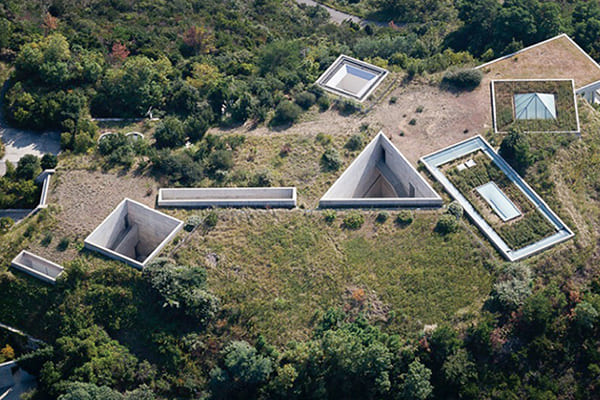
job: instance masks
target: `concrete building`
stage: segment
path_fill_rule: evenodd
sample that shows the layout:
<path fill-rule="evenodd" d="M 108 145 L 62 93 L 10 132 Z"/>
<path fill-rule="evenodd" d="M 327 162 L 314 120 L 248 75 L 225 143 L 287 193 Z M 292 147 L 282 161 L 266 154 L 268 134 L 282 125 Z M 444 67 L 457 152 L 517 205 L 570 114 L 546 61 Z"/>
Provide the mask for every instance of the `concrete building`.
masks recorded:
<path fill-rule="evenodd" d="M 319 206 L 323 208 L 330 207 L 438 207 L 442 205 L 442 199 L 381 131 L 365 148 L 320 200 Z"/>
<path fill-rule="evenodd" d="M 85 248 L 99 252 L 107 256 L 127 263 L 137 268 L 142 269 L 171 241 L 183 225 L 182 221 L 155 210 L 142 204 L 126 198 L 117 207 L 84 241 Z"/>
<path fill-rule="evenodd" d="M 316 83 L 324 89 L 333 93 L 362 102 L 371 94 L 387 75 L 388 71 L 382 68 L 376 66 L 342 54 L 336 60 L 318 79 Z"/>
<path fill-rule="evenodd" d="M 296 205 L 296 187 L 252 187 L 250 188 L 164 188 L 159 190 L 158 198 L 157 202 L 159 207 L 179 207 L 194 208 L 217 207 L 245 207 L 268 208 L 294 208 Z"/>

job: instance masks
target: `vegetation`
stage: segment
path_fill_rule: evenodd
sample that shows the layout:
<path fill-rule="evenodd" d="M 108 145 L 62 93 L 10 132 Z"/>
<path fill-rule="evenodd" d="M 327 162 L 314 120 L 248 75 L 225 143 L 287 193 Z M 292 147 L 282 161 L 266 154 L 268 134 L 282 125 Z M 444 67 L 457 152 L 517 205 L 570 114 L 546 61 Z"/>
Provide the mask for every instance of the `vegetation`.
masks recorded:
<path fill-rule="evenodd" d="M 298 399 L 359 398 L 364 399 L 597 398 L 600 297 L 597 251 L 600 189 L 598 114 L 586 106 L 581 113 L 586 134 L 579 139 L 557 134 L 507 138 L 504 153 L 522 166 L 528 181 L 578 234 L 574 240 L 519 264 L 503 264 L 467 221 L 448 236 L 434 233 L 439 220 L 457 228 L 462 209 L 452 204 L 447 210 L 398 211 L 394 223 L 382 223 L 387 214 L 374 211 L 205 211 L 195 216 L 186 210 L 166 210 L 199 230 L 181 231 L 156 264 L 142 273 L 82 249 L 87 226 L 70 228 L 60 207 L 52 206 L 3 233 L 0 243 L 0 322 L 19 327 L 49 343 L 34 353 L 0 334 L 0 359 L 14 358 L 40 378 L 34 398 L 83 399 Z M 390 69 L 399 86 L 418 75 L 470 67 L 475 61 L 503 54 L 565 30 L 597 58 L 600 9 L 597 2 L 505 1 L 326 0 L 331 5 L 392 24 L 384 26 L 330 23 L 324 10 L 287 1 L 182 1 L 176 2 L 70 1 L 30 2 L 7 0 L 0 9 L 0 75 L 9 76 L 4 107 L 10 123 L 24 128 L 61 130 L 63 153 L 56 185 L 64 184 L 73 168 L 105 169 L 104 173 L 156 180 L 159 185 L 229 186 L 257 184 L 298 185 L 302 206 L 315 207 L 318 199 L 362 145 L 349 134 L 308 135 L 284 130 L 295 121 L 310 120 L 331 107 L 329 97 L 311 85 L 341 51 Z M 56 286 L 48 286 L 8 267 L 12 258 L 24 247 L 50 254 L 67 267 Z M 145 139 L 134 141 L 122 136 L 123 126 L 96 145 L 99 129 L 90 117 L 143 117 L 150 110 L 160 121 L 143 123 Z M 26 195 L 28 178 L 53 159 L 42 162 L 27 158 L 19 169 L 9 165 L 1 184 L 19 186 L 16 197 Z M 529 227 L 508 224 L 500 234 L 519 244 L 544 232 L 529 232 Z M 454 178 L 503 182 L 497 171 L 478 160 L 472 176 Z M 340 114 L 366 113 L 373 107 L 339 99 L 332 104 Z M 502 189 L 522 208 L 518 194 L 506 185 Z M 258 127 L 257 134 L 238 136 L 245 126 Z M 206 133 L 211 125 L 233 133 Z M 278 128 L 262 135 L 262 124 Z M 502 138 L 490 133 L 489 139 L 499 145 Z M 0 219 L 0 231 L 11 222 Z M 541 216 L 528 209 L 532 221 Z M 480 210 L 494 217 L 482 202 Z M 0 194 L 13 193 L 1 186 Z"/>
<path fill-rule="evenodd" d="M 448 71 L 444 74 L 442 80 L 442 84 L 459 90 L 472 90 L 479 86 L 483 77 L 483 73 L 477 69 L 460 69 Z"/>
<path fill-rule="evenodd" d="M 518 249 L 535 242 L 556 232 L 552 225 L 523 193 L 489 158 L 480 151 L 467 157 L 476 161 L 476 166 L 460 171 L 455 166 L 465 161 L 464 157 L 444 166 L 444 170 L 448 178 L 469 201 L 488 223 L 512 249 Z M 477 193 L 476 188 L 491 181 L 495 183 L 504 194 L 514 203 L 521 213 L 515 220 L 504 222 L 497 216 L 489 204 Z"/>
<path fill-rule="evenodd" d="M 567 131 L 576 132 L 578 128 L 576 113 L 576 108 L 572 85 L 571 81 L 498 81 L 494 83 L 494 93 L 497 130 L 503 132 L 510 130 L 512 128 L 519 129 L 525 132 L 530 131 Z M 556 115 L 556 119 L 524 120 L 517 120 L 514 111 L 514 95 L 524 93 L 542 93 L 553 94 L 555 99 Z"/>
<path fill-rule="evenodd" d="M 39 202 L 41 187 L 33 181 L 41 171 L 40 165 L 40 161 L 36 156 L 30 155 L 26 155 L 20 159 L 15 170 L 9 162 L 7 162 L 7 171 L 5 175 L 0 178 L 0 209 L 9 209 L 22 208 L 20 209 L 34 208 Z M 4 224 L 6 226 L 10 225 L 6 220 Z M 5 226 L 4 230 L 9 230 Z"/>

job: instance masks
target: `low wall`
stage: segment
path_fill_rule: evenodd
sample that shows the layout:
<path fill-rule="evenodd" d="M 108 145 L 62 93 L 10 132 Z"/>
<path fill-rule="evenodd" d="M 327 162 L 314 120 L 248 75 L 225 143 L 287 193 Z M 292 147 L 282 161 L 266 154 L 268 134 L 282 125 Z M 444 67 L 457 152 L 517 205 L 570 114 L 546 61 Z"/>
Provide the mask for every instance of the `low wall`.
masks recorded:
<path fill-rule="evenodd" d="M 215 207 L 244 207 L 267 208 L 294 208 L 296 205 L 296 187 L 274 187 L 268 188 L 256 187 L 254 188 L 174 188 L 160 189 L 158 196 L 158 206 L 163 207 L 187 207 L 192 208 Z"/>
<path fill-rule="evenodd" d="M 399 208 L 437 208 L 443 205 L 443 199 L 423 198 L 360 198 L 344 199 L 346 198 L 334 199 L 321 199 L 319 202 L 319 208 Z"/>
<path fill-rule="evenodd" d="M 27 251 L 23 250 L 13 259 L 11 264 L 11 266 L 39 279 L 52 284 L 55 284 L 56 280 L 62 273 L 64 269 L 62 266 L 36 255 Z"/>

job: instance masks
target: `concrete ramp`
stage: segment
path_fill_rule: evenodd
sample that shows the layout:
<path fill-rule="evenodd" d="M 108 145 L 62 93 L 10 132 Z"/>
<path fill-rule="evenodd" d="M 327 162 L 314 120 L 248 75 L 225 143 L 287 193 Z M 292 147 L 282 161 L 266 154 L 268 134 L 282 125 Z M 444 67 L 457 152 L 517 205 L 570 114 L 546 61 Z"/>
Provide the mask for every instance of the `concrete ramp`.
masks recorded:
<path fill-rule="evenodd" d="M 442 199 L 402 154 L 397 149 L 381 131 L 365 148 L 320 200 L 319 206 L 323 208 L 332 207 L 437 207 L 442 206 Z"/>
<path fill-rule="evenodd" d="M 182 221 L 172 217 L 129 199 L 124 199 L 117 207 L 84 241 L 86 248 L 99 252 L 107 256 L 127 263 L 142 270 L 177 233 L 183 225 Z"/>

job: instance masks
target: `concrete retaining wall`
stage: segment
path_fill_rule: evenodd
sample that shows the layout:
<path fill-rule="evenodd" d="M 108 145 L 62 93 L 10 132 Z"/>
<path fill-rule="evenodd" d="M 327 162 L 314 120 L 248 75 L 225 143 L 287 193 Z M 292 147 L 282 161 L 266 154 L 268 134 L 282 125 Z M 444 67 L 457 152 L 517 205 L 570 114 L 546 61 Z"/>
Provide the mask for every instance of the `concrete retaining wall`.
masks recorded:
<path fill-rule="evenodd" d="M 267 188 L 259 187 L 251 188 L 167 188 L 159 190 L 158 199 L 158 206 L 163 207 L 187 207 L 191 208 L 214 207 L 246 207 L 269 208 L 292 208 L 296 206 L 296 187 L 271 187 Z"/>
<path fill-rule="evenodd" d="M 28 274 L 51 284 L 55 284 L 56 280 L 62 273 L 64 269 L 62 266 L 36 255 L 27 251 L 23 250 L 13 259 L 11 265 L 15 268 L 20 270 Z"/>
<path fill-rule="evenodd" d="M 183 225 L 182 221 L 157 211 L 142 204 L 126 198 L 117 207 L 84 241 L 85 247 L 103 254 L 111 258 L 125 262 L 137 268 L 142 269 L 158 254 L 167 243 L 171 241 Z"/>

